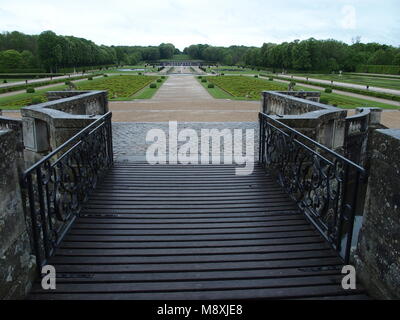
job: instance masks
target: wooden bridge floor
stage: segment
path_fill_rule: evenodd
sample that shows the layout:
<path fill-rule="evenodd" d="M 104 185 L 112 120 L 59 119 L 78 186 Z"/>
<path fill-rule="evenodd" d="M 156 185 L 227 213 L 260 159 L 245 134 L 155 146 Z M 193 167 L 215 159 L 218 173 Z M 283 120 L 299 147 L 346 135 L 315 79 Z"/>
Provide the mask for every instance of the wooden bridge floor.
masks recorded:
<path fill-rule="evenodd" d="M 29 298 L 36 299 L 144 299 L 149 300 L 166 299 L 293 299 L 297 298 L 338 299 L 357 299 L 366 298 L 361 290 L 345 291 L 340 287 L 342 262 L 321 236 L 297 210 L 295 205 L 274 181 L 258 166 L 251 176 L 234 176 L 234 166 L 150 166 L 144 163 L 116 163 L 95 191 L 49 263 L 57 268 L 57 290 L 43 291 L 38 282 L 33 289 Z"/>

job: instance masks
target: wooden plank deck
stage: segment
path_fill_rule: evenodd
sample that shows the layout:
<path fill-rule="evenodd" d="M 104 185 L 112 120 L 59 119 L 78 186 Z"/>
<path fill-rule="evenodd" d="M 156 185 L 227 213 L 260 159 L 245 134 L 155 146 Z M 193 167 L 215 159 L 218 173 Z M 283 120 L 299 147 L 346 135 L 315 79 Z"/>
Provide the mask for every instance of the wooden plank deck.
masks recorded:
<path fill-rule="evenodd" d="M 234 166 L 223 165 L 193 166 L 151 166 L 146 163 L 117 163 L 91 196 L 84 209 L 49 262 L 57 268 L 57 290 L 44 291 L 37 282 L 30 295 L 30 299 L 144 299 L 148 300 L 225 299 L 356 299 L 367 298 L 362 290 L 344 291 L 341 287 L 341 260 L 320 235 L 297 209 L 295 205 L 274 181 L 257 166 L 251 176 L 234 176 Z"/>

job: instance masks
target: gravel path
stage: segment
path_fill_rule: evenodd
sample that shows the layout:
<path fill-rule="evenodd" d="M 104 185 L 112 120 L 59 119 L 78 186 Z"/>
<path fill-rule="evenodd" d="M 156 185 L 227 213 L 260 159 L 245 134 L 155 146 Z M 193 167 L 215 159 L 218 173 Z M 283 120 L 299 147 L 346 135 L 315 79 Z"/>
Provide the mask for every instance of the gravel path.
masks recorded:
<path fill-rule="evenodd" d="M 260 109 L 260 102 L 254 101 L 240 101 L 234 100 L 214 99 L 198 81 L 195 77 L 188 75 L 171 75 L 158 91 L 152 99 L 120 102 L 109 102 L 110 109 L 113 113 L 113 121 L 132 122 L 167 121 L 200 122 L 251 121 L 256 121 L 258 113 Z"/>

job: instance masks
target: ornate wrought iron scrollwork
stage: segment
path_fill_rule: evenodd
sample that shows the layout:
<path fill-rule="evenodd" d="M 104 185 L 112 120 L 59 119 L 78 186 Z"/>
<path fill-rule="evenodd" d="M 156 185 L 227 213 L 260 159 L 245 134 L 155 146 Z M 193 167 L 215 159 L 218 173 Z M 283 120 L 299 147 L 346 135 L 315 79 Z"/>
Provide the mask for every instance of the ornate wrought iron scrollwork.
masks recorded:
<path fill-rule="evenodd" d="M 27 190 L 28 204 L 32 226 L 34 244 L 38 267 L 42 266 L 52 254 L 56 246 L 81 209 L 83 203 L 87 200 L 89 193 L 93 190 L 104 171 L 112 166 L 113 161 L 111 119 L 111 111 L 92 123 L 23 173 L 23 182 Z"/>
<path fill-rule="evenodd" d="M 263 113 L 259 113 L 260 125 L 260 149 L 259 160 L 270 173 L 276 176 L 278 182 L 297 203 L 300 209 L 319 230 L 335 249 L 343 253 L 345 260 L 348 260 L 350 251 L 353 226 L 357 204 L 357 198 L 353 195 L 358 193 L 360 181 L 360 176 L 365 174 L 365 170 L 356 164 L 279 121 Z M 342 247 L 342 241 L 346 227 L 348 232 L 346 246 Z"/>

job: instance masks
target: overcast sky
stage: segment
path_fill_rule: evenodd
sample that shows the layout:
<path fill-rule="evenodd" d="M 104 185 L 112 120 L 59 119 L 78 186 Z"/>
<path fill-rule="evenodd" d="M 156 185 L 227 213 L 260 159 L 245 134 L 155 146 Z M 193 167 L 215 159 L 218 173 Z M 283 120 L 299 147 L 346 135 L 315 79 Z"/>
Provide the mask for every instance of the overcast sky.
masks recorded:
<path fill-rule="evenodd" d="M 317 39 L 332 38 L 350 43 L 353 37 L 361 36 L 361 42 L 377 42 L 400 46 L 400 0 L 209 0 L 67 0 L 63 1 L 47 0 L 0 0 L 0 31 L 11 31 L 15 30 L 30 34 L 38 34 L 45 30 L 52 30 L 58 34 L 87 38 L 98 44 L 113 45 L 158 45 L 163 42 L 171 42 L 181 49 L 191 44 L 206 43 L 219 46 L 242 45 L 260 46 L 265 42 L 273 42 L 277 43 L 313 37 Z"/>

